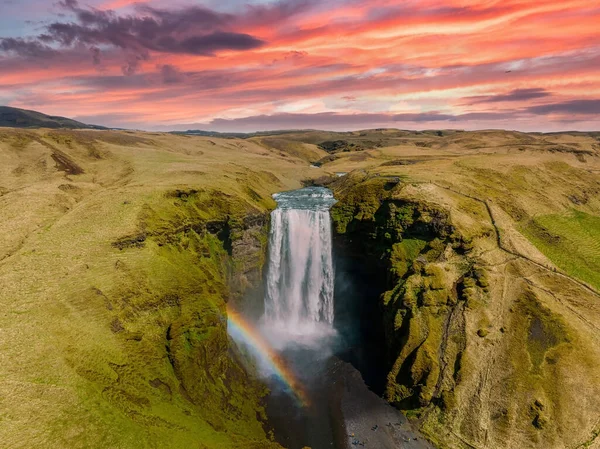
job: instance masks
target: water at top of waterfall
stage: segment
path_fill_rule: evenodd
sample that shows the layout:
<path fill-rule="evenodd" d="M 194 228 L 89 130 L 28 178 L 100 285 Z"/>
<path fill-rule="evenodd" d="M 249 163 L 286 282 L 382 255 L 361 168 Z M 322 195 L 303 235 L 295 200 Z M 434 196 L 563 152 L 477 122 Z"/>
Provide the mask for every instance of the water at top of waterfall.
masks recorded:
<path fill-rule="evenodd" d="M 335 202 L 334 196 L 330 190 L 322 187 L 308 187 L 302 189 L 275 194 L 274 198 L 279 206 L 271 213 L 271 227 L 269 239 L 269 253 L 265 300 L 264 328 L 272 335 L 279 345 L 284 345 L 289 342 L 310 344 L 314 340 L 333 334 L 333 316 L 334 273 L 332 257 L 332 236 L 329 210 Z"/>
<path fill-rule="evenodd" d="M 278 209 L 283 210 L 295 209 L 300 210 L 328 211 L 336 201 L 331 190 L 323 187 L 306 187 L 306 188 L 290 191 L 277 193 L 272 196 L 277 201 Z"/>

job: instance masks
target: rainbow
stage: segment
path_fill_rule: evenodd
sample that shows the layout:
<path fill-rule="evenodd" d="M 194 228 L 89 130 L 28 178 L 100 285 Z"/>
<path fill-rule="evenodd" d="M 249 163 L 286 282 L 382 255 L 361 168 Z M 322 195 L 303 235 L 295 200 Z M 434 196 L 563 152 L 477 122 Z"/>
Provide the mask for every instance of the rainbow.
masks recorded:
<path fill-rule="evenodd" d="M 262 360 L 267 364 L 278 379 L 285 384 L 292 393 L 300 406 L 305 407 L 309 406 L 309 400 L 302 384 L 298 380 L 289 366 L 286 362 L 271 346 L 260 333 L 237 312 L 228 308 L 227 312 L 228 318 L 228 331 L 234 340 L 241 338 L 245 344 L 250 345 L 254 350 L 258 352 Z"/>

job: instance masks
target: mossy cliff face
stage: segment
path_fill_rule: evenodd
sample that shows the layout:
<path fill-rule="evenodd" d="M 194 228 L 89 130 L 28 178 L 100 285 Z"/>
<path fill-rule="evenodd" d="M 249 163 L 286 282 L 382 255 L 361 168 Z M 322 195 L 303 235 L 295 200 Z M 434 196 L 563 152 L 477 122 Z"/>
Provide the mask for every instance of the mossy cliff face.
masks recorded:
<path fill-rule="evenodd" d="M 139 233 L 117 240 L 112 244 L 122 252 L 122 260 L 116 268 L 121 274 L 121 281 L 111 289 L 97 292 L 105 298 L 112 317 L 112 330 L 137 363 L 115 368 L 119 374 L 118 381 L 103 386 L 103 397 L 121 410 L 133 421 L 143 425 L 172 426 L 169 420 L 163 420 L 153 412 L 153 407 L 176 408 L 191 421 L 198 420 L 207 424 L 205 437 L 195 435 L 202 447 L 280 447 L 265 437 L 261 422 L 265 417 L 260 401 L 266 390 L 248 375 L 237 361 L 237 355 L 228 340 L 226 329 L 226 300 L 239 301 L 247 290 L 258 286 L 265 252 L 268 211 L 261 210 L 248 201 L 213 191 L 166 191 L 160 200 L 151 200 L 143 207 L 139 220 Z M 137 265 L 138 253 L 145 253 L 143 265 Z M 164 442 L 164 447 L 184 447 L 173 444 Z"/>
<path fill-rule="evenodd" d="M 472 286 L 473 295 L 478 294 L 477 283 L 474 279 L 475 271 L 465 263 L 456 265 L 457 260 L 464 258 L 465 244 L 450 224 L 447 213 L 441 209 L 430 204 L 394 199 L 394 193 L 400 189 L 400 185 L 393 186 L 386 180 L 375 179 L 358 185 L 341 197 L 331 211 L 336 232 L 345 237 L 340 241 L 346 248 L 368 257 L 367 263 L 372 265 L 374 270 L 387 273 L 382 287 L 381 307 L 388 357 L 388 371 L 385 394 L 387 400 L 403 408 L 411 409 L 423 407 L 450 396 L 454 382 L 454 368 L 460 361 L 465 343 L 463 310 L 468 299 L 467 285 Z"/>
<path fill-rule="evenodd" d="M 443 195 L 433 186 L 403 184 L 398 178 L 355 176 L 337 181 L 332 186 L 339 201 L 331 210 L 338 250 L 348 254 L 370 271 L 373 281 L 380 283 L 379 318 L 372 326 L 383 326 L 385 334 L 386 364 L 385 398 L 414 418 L 427 437 L 440 448 L 555 448 L 574 447 L 594 440 L 594 413 L 581 414 L 579 407 L 572 405 L 581 398 L 568 372 L 577 367 L 576 382 L 584 391 L 598 391 L 597 352 L 586 334 L 570 324 L 563 311 L 550 296 L 550 280 L 532 282 L 532 273 L 521 260 L 500 255 L 494 233 L 480 206 L 453 195 Z"/>

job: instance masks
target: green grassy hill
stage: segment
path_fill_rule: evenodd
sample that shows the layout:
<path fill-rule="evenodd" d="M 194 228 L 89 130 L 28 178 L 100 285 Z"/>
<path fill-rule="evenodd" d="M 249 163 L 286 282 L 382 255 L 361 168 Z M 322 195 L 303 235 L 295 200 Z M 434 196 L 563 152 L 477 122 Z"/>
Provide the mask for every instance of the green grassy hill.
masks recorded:
<path fill-rule="evenodd" d="M 56 128 L 79 129 L 106 129 L 105 127 L 94 125 L 85 124 L 68 118 L 57 116 L 51 116 L 35 111 L 16 108 L 4 106 L 0 106 L 0 127 L 29 128 Z"/>

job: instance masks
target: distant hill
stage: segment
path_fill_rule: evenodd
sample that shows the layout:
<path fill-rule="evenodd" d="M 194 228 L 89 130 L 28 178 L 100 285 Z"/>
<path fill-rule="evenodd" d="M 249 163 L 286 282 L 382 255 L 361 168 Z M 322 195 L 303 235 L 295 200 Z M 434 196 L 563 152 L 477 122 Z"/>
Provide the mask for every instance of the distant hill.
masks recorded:
<path fill-rule="evenodd" d="M 223 132 L 199 130 L 190 129 L 186 131 L 171 131 L 170 134 L 183 135 L 193 135 L 206 137 L 229 138 L 236 138 L 245 139 L 255 137 L 260 137 L 298 133 L 310 132 L 316 130 L 308 129 L 278 130 L 250 132 L 248 133 L 242 132 Z"/>
<path fill-rule="evenodd" d="M 0 127 L 31 128 L 58 128 L 81 129 L 108 129 L 101 126 L 87 124 L 63 117 L 57 116 L 51 116 L 35 111 L 16 108 L 5 106 L 0 106 Z"/>

